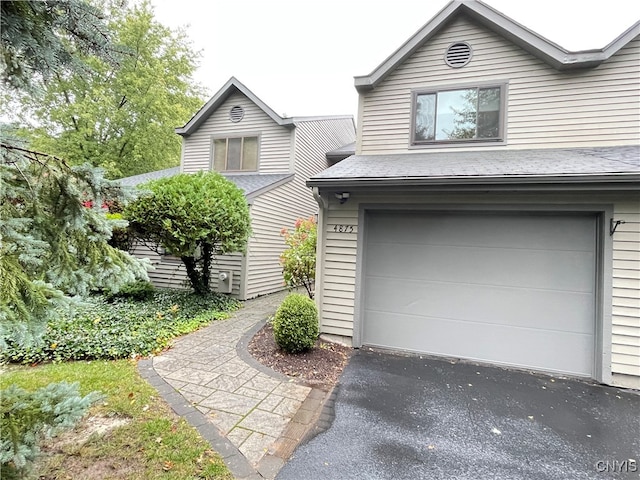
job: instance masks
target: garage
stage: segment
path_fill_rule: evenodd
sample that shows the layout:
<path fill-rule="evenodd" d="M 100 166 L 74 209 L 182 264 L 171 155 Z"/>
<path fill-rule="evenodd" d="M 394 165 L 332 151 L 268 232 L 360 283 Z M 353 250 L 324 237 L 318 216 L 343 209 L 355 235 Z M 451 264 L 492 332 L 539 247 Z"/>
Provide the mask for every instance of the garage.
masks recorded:
<path fill-rule="evenodd" d="M 363 286 L 362 343 L 366 345 L 466 359 L 593 378 L 595 358 L 596 217 L 588 215 L 533 213 L 501 213 L 398 211 L 368 211 L 365 220 L 366 232 L 362 271 Z"/>

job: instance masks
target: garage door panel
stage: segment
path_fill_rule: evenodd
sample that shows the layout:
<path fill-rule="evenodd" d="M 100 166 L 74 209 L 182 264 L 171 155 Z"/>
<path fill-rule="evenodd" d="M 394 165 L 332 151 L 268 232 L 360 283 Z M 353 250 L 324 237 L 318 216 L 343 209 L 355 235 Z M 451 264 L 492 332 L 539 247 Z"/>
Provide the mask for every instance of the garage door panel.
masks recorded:
<path fill-rule="evenodd" d="M 588 376 L 592 375 L 594 362 L 596 229 L 595 217 L 574 215 L 449 214 L 417 212 L 383 212 L 366 216 L 366 242 L 363 266 L 363 343 L 368 344 Z"/>
<path fill-rule="evenodd" d="M 383 243 L 406 244 L 418 243 L 427 245 L 470 246 L 483 246 L 494 248 L 528 244 L 533 236 L 540 244 L 559 250 L 582 251 L 593 252 L 593 221 L 585 222 L 586 216 L 576 216 L 527 215 L 523 216 L 509 215 L 452 214 L 430 214 L 428 217 L 419 213 L 395 212 L 369 216 L 367 229 L 371 238 Z M 468 234 L 473 230 L 473 236 Z"/>
<path fill-rule="evenodd" d="M 388 330 L 387 341 L 364 338 L 365 343 L 373 346 L 399 348 L 409 351 L 460 358 L 547 371 L 558 371 L 558 365 L 562 365 L 562 372 L 579 376 L 590 374 L 593 360 L 593 339 L 591 335 L 580 335 L 558 332 L 548 335 L 545 331 L 499 326 L 492 329 L 492 335 L 487 339 L 487 332 L 484 325 L 445 319 L 429 319 L 425 322 L 423 317 L 405 315 L 370 312 L 368 318 L 372 328 L 384 328 L 390 324 L 394 327 Z M 404 337 L 401 332 L 411 330 L 413 335 Z M 570 356 L 565 355 L 567 351 L 573 352 Z"/>
<path fill-rule="evenodd" d="M 432 318 L 445 318 L 462 321 L 483 323 L 490 327 L 494 325 L 511 325 L 517 327 L 526 327 L 553 332 L 566 331 L 591 335 L 594 326 L 582 320 L 591 316 L 593 309 L 593 297 L 587 293 L 573 293 L 552 291 L 540 292 L 528 289 L 477 285 L 466 285 L 419 281 L 399 281 L 387 278 L 368 278 L 366 282 L 366 314 L 373 312 L 382 314 L 395 313 Z"/>
<path fill-rule="evenodd" d="M 570 292 L 592 292 L 594 287 L 593 272 L 590 266 L 594 260 L 593 252 L 550 251 L 541 249 L 456 247 L 437 245 L 404 244 L 400 247 L 390 244 L 370 243 L 368 251 L 366 270 L 368 275 L 395 275 L 399 279 L 425 279 L 434 281 L 479 283 L 487 285 L 563 290 Z M 494 267 L 499 264 L 500 270 Z"/>

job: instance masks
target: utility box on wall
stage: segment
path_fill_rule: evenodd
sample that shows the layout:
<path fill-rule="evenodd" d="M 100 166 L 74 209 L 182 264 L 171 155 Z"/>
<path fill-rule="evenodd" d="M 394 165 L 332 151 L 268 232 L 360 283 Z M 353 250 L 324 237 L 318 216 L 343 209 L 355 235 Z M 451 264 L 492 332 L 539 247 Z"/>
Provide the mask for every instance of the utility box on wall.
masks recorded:
<path fill-rule="evenodd" d="M 217 291 L 221 293 L 232 293 L 233 273 L 232 271 L 220 271 L 218 274 L 218 286 Z"/>

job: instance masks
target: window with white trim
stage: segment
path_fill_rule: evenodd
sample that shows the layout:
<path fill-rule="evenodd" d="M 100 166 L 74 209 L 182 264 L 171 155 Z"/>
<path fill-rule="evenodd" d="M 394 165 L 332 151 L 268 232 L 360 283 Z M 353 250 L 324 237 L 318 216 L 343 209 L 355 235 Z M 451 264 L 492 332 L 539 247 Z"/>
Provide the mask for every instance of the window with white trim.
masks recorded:
<path fill-rule="evenodd" d="M 219 138 L 213 140 L 213 169 L 220 172 L 225 171 L 256 171 L 258 166 L 258 147 L 259 143 L 257 135 L 249 137 L 241 137 Z"/>
<path fill-rule="evenodd" d="M 412 145 L 426 145 L 443 143 L 482 142 L 502 141 L 504 128 L 504 86 L 500 85 L 493 86 L 471 87 L 453 89 L 444 89 L 433 91 L 414 92 Z"/>

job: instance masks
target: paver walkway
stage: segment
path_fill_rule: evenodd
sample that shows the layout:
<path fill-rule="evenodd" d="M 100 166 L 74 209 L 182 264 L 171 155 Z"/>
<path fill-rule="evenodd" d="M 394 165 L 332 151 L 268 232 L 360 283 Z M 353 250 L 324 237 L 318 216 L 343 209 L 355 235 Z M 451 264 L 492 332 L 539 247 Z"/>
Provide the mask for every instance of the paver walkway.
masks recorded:
<path fill-rule="evenodd" d="M 300 384 L 259 364 L 246 354 L 246 342 L 275 311 L 288 292 L 285 291 L 245 302 L 243 307 L 226 320 L 213 322 L 210 326 L 178 339 L 170 350 L 149 360 L 139 362 L 139 370 L 158 390 L 178 414 L 184 416 L 212 445 L 222 456 L 236 478 L 273 478 L 318 416 L 326 393 Z"/>

